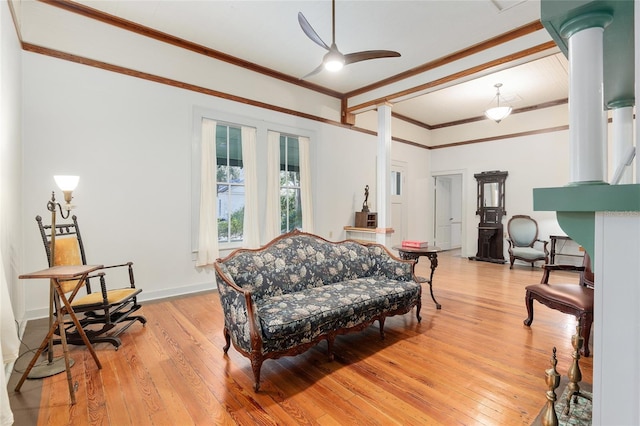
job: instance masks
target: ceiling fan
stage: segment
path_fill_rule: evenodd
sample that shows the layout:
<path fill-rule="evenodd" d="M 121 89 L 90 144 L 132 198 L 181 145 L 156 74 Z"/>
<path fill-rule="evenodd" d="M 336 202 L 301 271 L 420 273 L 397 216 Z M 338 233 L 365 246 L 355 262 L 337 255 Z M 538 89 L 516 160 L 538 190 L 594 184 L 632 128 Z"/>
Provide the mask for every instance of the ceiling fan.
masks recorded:
<path fill-rule="evenodd" d="M 309 23 L 301 12 L 298 13 L 298 21 L 305 34 L 314 42 L 328 51 L 324 56 L 321 64 L 315 69 L 300 79 L 304 79 L 318 73 L 324 68 L 330 71 L 338 71 L 345 65 L 366 60 L 389 57 L 401 57 L 400 53 L 394 51 L 382 50 L 372 50 L 356 52 L 355 53 L 343 54 L 339 51 L 335 42 L 335 0 L 332 0 L 332 43 L 330 47 L 322 40 Z"/>

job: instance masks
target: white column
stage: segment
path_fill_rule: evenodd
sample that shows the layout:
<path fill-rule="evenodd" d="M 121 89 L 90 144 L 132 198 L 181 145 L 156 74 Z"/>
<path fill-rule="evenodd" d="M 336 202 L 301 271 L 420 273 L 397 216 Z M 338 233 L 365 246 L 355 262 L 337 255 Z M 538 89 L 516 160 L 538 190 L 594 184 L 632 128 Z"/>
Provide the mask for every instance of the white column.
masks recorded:
<path fill-rule="evenodd" d="M 634 74 L 635 88 L 634 95 L 635 93 L 635 99 L 640 99 L 640 7 L 638 4 L 638 0 L 634 1 L 634 44 L 635 56 L 634 60 L 635 70 Z M 640 158 L 640 132 L 636 131 L 635 137 L 636 155 L 636 164 L 638 164 L 638 158 Z M 636 174 L 635 183 L 640 183 L 640 168 L 636 167 Z"/>
<path fill-rule="evenodd" d="M 633 147 L 633 102 L 630 101 L 622 106 L 615 106 L 612 110 L 613 138 L 612 136 L 613 149 L 612 152 L 613 156 L 612 160 L 613 172 L 619 167 L 626 164 L 627 157 L 630 151 Z M 633 183 L 633 166 L 626 166 L 618 184 L 629 184 Z"/>
<path fill-rule="evenodd" d="M 594 271 L 595 285 L 593 339 L 593 410 L 592 425 L 640 425 L 640 339 L 640 261 L 640 212 L 597 212 L 595 220 L 595 252 Z"/>
<path fill-rule="evenodd" d="M 390 202 L 391 174 L 391 105 L 386 103 L 377 106 L 378 117 L 377 156 L 377 192 L 376 190 L 378 228 L 383 229 L 389 228 L 391 223 L 391 206 Z M 376 233 L 376 242 L 387 245 L 388 233 Z"/>
<path fill-rule="evenodd" d="M 604 28 L 611 20 L 611 16 L 600 13 L 581 15 L 562 25 L 561 31 L 563 36 L 568 37 L 569 67 L 569 116 L 570 138 L 570 182 L 574 184 L 606 182 L 607 151 L 606 146 L 606 112 L 604 106 L 603 81 L 603 36 Z"/>

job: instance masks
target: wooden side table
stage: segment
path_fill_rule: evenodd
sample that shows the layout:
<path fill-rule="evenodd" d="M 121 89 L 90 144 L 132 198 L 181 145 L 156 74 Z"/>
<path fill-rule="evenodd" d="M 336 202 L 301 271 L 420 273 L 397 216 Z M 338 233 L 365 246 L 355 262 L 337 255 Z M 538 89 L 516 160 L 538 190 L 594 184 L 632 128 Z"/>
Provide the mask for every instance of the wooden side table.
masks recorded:
<path fill-rule="evenodd" d="M 93 347 L 75 314 L 69 300 L 72 300 L 83 285 L 87 277 L 90 273 L 103 268 L 103 265 L 76 265 L 72 266 L 55 266 L 36 272 L 20 275 L 19 279 L 48 279 L 54 291 L 54 302 L 56 313 L 56 318 L 24 373 L 14 391 L 19 392 L 22 385 L 41 354 L 47 346 L 57 328 L 60 328 L 60 334 L 63 350 L 68 384 L 71 400 L 71 404 L 75 404 L 76 400 L 70 368 L 69 352 L 64 329 L 64 315 L 68 314 L 76 327 L 78 332 L 91 354 L 98 368 L 102 367 Z M 68 299 L 64 293 L 59 282 L 72 279 L 78 279 L 77 283 Z"/>
<path fill-rule="evenodd" d="M 578 258 L 585 256 L 582 254 L 568 253 L 564 253 L 560 252 L 557 248 L 557 242 L 560 241 L 567 242 L 572 240 L 569 236 L 561 235 L 550 235 L 549 238 L 551 243 L 550 254 L 550 263 L 555 265 L 555 260 L 556 256 L 580 257 Z"/>
<path fill-rule="evenodd" d="M 425 282 L 429 284 L 431 297 L 435 304 L 437 309 L 441 309 L 441 305 L 436 300 L 433 293 L 433 289 L 432 285 L 434 272 L 438 265 L 437 253 L 443 250 L 435 246 L 431 246 L 423 248 L 415 248 L 403 246 L 394 246 L 393 249 L 399 251 L 399 257 L 405 260 L 414 260 L 418 261 L 420 256 L 426 256 L 430 261 L 430 266 L 431 270 L 430 277 L 428 278 L 417 277 L 419 282 Z"/>

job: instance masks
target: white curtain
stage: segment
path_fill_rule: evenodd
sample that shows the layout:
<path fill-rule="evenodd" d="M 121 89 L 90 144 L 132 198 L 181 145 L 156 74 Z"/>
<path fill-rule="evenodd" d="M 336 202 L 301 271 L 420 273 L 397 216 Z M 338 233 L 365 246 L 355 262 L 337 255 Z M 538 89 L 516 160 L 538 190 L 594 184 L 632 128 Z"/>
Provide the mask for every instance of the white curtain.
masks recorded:
<path fill-rule="evenodd" d="M 214 263 L 219 256 L 218 241 L 217 218 L 216 152 L 216 122 L 208 119 L 202 119 L 201 159 L 200 199 L 199 222 L 199 233 L 198 250 L 196 266 L 205 266 Z"/>
<path fill-rule="evenodd" d="M 313 233 L 314 229 L 312 194 L 311 181 L 310 152 L 310 142 L 309 138 L 300 136 L 298 139 L 299 143 L 300 178 L 301 192 L 302 222 L 302 231 Z"/>
<path fill-rule="evenodd" d="M 272 131 L 268 131 L 267 150 L 267 182 L 266 195 L 265 234 L 266 241 L 270 241 L 281 234 L 280 189 L 280 154 L 279 150 L 280 142 L 280 133 Z"/>
<path fill-rule="evenodd" d="M 245 191 L 244 219 L 243 228 L 243 246 L 249 248 L 258 248 L 260 243 L 259 232 L 258 182 L 257 175 L 257 159 L 256 128 L 242 126 L 241 131 L 242 155 L 244 175 Z"/>
<path fill-rule="evenodd" d="M 5 376 L 5 368 L 17 359 L 20 345 L 14 316 L 8 290 L 7 282 L 5 274 L 2 252 L 0 250 L 0 351 L 3 361 L 2 367 L 0 369 L 0 425 L 12 425 L 14 420 L 9 401 L 7 389 L 7 379 Z"/>

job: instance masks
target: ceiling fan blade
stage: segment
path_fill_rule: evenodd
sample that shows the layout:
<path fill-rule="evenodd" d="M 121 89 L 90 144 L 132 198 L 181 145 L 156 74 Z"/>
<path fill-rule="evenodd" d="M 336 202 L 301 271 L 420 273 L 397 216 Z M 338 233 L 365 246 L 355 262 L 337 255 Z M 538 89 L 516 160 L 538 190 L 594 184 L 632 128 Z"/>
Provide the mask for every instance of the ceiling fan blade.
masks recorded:
<path fill-rule="evenodd" d="M 304 76 L 299 79 L 302 80 L 303 80 L 318 73 L 323 70 L 324 66 L 324 63 L 321 63 L 319 66 L 309 73 Z"/>
<path fill-rule="evenodd" d="M 301 27 L 304 33 L 313 41 L 320 46 L 329 51 L 329 46 L 321 39 L 300 11 L 298 14 L 298 20 Z"/>
<path fill-rule="evenodd" d="M 394 51 L 382 50 L 371 50 L 367 51 L 364 51 L 347 54 L 344 55 L 345 62 L 343 63 L 346 65 L 361 61 L 373 59 L 383 58 L 390 57 L 399 57 L 402 55 L 399 53 Z"/>

